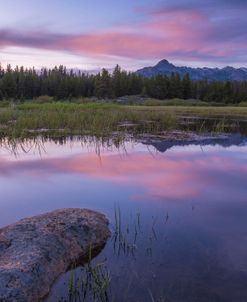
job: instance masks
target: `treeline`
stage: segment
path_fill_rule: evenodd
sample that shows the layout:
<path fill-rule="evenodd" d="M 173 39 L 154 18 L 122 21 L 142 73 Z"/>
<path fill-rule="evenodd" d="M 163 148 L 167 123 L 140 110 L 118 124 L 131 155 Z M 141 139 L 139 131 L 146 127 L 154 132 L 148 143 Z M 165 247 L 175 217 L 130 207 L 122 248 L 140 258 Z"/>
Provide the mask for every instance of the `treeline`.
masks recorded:
<path fill-rule="evenodd" d="M 43 95 L 47 95 L 53 97 L 58 100 L 63 99 L 69 99 L 82 97 L 115 98 L 127 95 L 144 95 L 152 98 L 163 99 L 179 98 L 184 99 L 197 99 L 208 102 L 231 103 L 238 103 L 247 101 L 247 81 L 243 82 L 236 82 L 223 81 L 211 82 L 206 80 L 200 81 L 192 81 L 187 73 L 183 78 L 177 74 L 173 74 L 169 77 L 160 75 L 150 78 L 144 78 L 134 73 L 124 71 L 117 65 L 112 73 L 104 69 L 99 73 L 95 75 L 86 74 L 79 71 L 68 70 L 63 66 L 56 67 L 52 69 L 43 69 L 38 71 L 34 69 L 26 69 L 22 67 L 11 68 L 9 64 L 6 69 L 0 67 L 0 100 L 6 99 L 10 99 L 18 101 L 35 98 Z"/>

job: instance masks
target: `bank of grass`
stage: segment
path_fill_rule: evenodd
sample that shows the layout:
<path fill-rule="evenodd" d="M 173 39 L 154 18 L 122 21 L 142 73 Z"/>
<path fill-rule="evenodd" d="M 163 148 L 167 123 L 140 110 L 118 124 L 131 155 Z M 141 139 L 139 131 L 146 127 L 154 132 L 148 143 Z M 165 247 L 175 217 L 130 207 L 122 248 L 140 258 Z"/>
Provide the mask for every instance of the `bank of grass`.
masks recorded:
<path fill-rule="evenodd" d="M 113 103 L 96 103 L 52 102 L 44 103 L 27 102 L 20 104 L 11 104 L 0 108 L 0 132 L 2 136 L 21 137 L 47 130 L 60 132 L 64 135 L 82 134 L 94 135 L 98 136 L 109 135 L 113 132 L 126 132 L 131 131 L 132 134 L 139 133 L 157 133 L 165 130 L 178 129 L 180 117 L 216 117 L 223 120 L 231 118 L 238 119 L 247 119 L 247 107 L 205 107 L 183 106 L 135 106 L 121 105 Z"/>
<path fill-rule="evenodd" d="M 159 130 L 172 128 L 176 123 L 175 118 L 172 114 L 165 112 L 159 112 L 151 110 L 143 112 L 138 110 L 114 104 L 99 104 L 95 103 L 79 104 L 65 102 L 61 102 L 42 104 L 37 104 L 30 102 L 10 107 L 0 109 L 0 130 L 2 134 L 15 137 L 22 136 L 39 131 L 49 130 L 52 131 L 59 131 L 65 135 L 80 134 L 105 135 L 109 135 L 114 131 L 127 131 L 129 123 L 137 125 L 134 131 L 139 131 L 137 128 L 141 127 L 143 132 L 154 132 Z"/>
<path fill-rule="evenodd" d="M 195 117 L 205 117 L 212 118 L 216 117 L 221 118 L 244 119 L 247 119 L 247 106 L 239 107 L 241 106 L 216 106 L 218 107 L 210 106 L 201 107 L 199 106 L 183 106 L 153 106 L 152 107 L 148 106 L 127 106 L 127 108 L 131 108 L 134 112 L 136 110 L 140 112 L 145 112 L 150 110 L 150 107 L 153 112 L 165 112 L 169 114 L 172 114 L 176 116 Z"/>
<path fill-rule="evenodd" d="M 148 98 L 149 99 L 144 100 L 143 103 L 144 106 L 215 106 L 218 104 L 214 103 L 209 104 L 209 103 L 197 100 L 191 99 L 186 100 L 177 98 L 173 99 L 165 100 L 160 100 Z"/>

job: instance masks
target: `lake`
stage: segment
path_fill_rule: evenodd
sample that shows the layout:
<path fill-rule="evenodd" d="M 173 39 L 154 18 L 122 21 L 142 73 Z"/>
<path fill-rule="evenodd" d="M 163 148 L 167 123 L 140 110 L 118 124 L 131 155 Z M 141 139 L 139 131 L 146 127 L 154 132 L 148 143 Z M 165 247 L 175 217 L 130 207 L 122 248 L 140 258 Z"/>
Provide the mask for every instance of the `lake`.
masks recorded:
<path fill-rule="evenodd" d="M 142 141 L 127 140 L 117 145 L 112 142 L 99 142 L 93 138 L 82 139 L 78 137 L 60 140 L 27 140 L 23 143 L 10 144 L 6 141 L 2 141 L 0 149 L 0 181 L 1 195 L 0 204 L 1 226 L 13 223 L 22 218 L 50 211 L 59 208 L 77 207 L 94 209 L 103 213 L 109 218 L 112 237 L 98 256 L 92 260 L 92 265 L 102 264 L 109 283 L 103 296 L 94 299 L 98 301 L 213 302 L 247 302 L 247 139 L 239 135 L 235 135 L 223 140 L 206 141 L 199 144 L 195 142 L 163 144 L 154 140 Z M 79 267 L 59 277 L 46 301 L 93 301 L 92 289 L 87 291 L 84 298 L 80 293 L 80 287 L 85 274 L 85 268 Z M 78 286 L 71 297 L 71 278 L 78 280 Z"/>

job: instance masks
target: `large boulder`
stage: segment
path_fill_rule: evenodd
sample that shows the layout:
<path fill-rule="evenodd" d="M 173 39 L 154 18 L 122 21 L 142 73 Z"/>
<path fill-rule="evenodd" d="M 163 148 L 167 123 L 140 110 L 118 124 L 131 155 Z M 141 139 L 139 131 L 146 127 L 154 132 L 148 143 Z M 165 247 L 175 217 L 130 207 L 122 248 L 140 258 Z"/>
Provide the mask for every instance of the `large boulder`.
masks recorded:
<path fill-rule="evenodd" d="M 108 227 L 108 221 L 104 215 L 90 210 L 82 209 L 60 209 L 52 212 L 29 218 L 23 219 L 16 223 L 0 229 L 0 301 L 24 301 L 38 301 L 49 293 L 51 286 L 60 274 L 66 272 L 70 265 L 87 256 L 90 249 L 93 252 L 100 250 L 104 245 L 110 234 Z"/>

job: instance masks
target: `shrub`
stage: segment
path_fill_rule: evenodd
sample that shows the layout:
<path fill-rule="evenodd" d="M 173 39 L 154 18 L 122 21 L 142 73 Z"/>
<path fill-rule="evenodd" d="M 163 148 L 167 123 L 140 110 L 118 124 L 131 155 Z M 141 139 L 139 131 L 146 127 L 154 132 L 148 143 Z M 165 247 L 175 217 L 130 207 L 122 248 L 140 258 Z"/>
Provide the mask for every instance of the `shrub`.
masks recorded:
<path fill-rule="evenodd" d="M 54 101 L 54 98 L 50 96 L 46 95 L 42 95 L 44 96 L 38 96 L 40 97 L 36 98 L 35 102 L 38 103 L 42 104 L 43 103 L 50 103 Z"/>
<path fill-rule="evenodd" d="M 247 101 L 243 102 L 240 102 L 238 106 L 241 107 L 247 107 Z"/>
<path fill-rule="evenodd" d="M 151 99 L 147 99 L 144 103 L 144 105 L 151 106 L 208 106 L 212 104 L 210 104 L 199 100 L 191 99 L 185 100 L 183 99 L 176 98 L 172 99 L 163 100 Z"/>
<path fill-rule="evenodd" d="M 160 106 L 165 105 L 164 101 L 159 100 L 155 99 L 146 99 L 148 100 L 144 101 L 143 105 L 150 106 Z"/>
<path fill-rule="evenodd" d="M 92 96 L 92 98 L 86 97 L 81 97 L 77 98 L 71 98 L 70 102 L 71 101 L 73 103 L 84 104 L 93 103 L 97 101 L 98 100 L 97 98 L 93 98 Z"/>
<path fill-rule="evenodd" d="M 10 102 L 5 100 L 1 100 L 0 103 L 0 108 L 9 107 L 10 103 Z"/>

